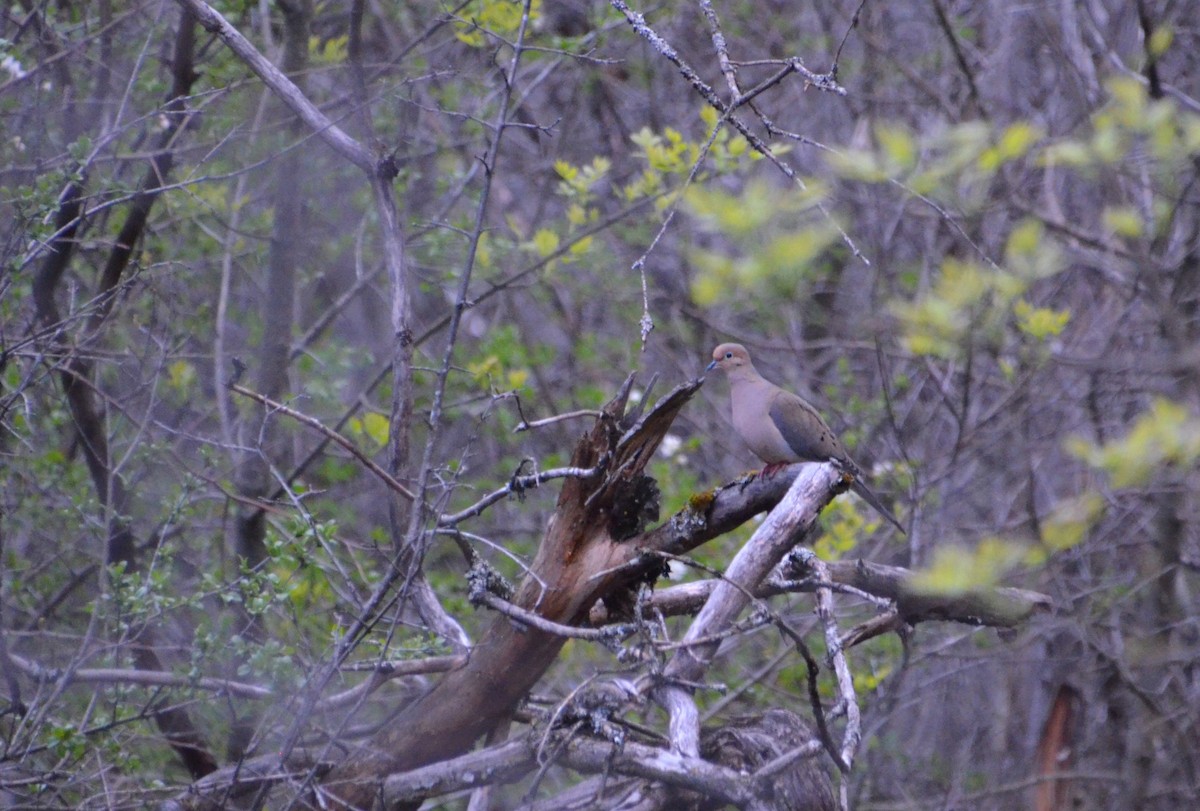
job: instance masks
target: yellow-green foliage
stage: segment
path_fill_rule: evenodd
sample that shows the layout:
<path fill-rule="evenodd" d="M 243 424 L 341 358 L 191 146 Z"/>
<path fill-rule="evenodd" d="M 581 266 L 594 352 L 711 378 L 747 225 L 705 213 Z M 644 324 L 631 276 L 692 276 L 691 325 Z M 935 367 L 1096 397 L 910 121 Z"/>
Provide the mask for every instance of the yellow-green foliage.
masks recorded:
<path fill-rule="evenodd" d="M 319 64 L 336 64 L 346 60 L 348 52 L 348 36 L 342 35 L 323 40 L 317 37 L 310 37 L 309 44 L 309 55 L 313 62 Z"/>
<path fill-rule="evenodd" d="M 547 257 L 556 251 L 560 244 L 560 240 L 557 234 L 553 231 L 547 228 L 543 228 L 535 232 L 528 246 L 541 257 Z"/>
<path fill-rule="evenodd" d="M 594 197 L 593 189 L 607 174 L 611 168 L 611 160 L 597 155 L 588 166 L 577 167 L 564 160 L 557 160 L 554 167 L 561 180 L 558 189 L 560 194 L 578 204 L 586 206 L 592 202 Z"/>
<path fill-rule="evenodd" d="M 965 195 L 958 203 L 982 200 L 975 192 L 985 189 L 978 181 L 986 181 L 1004 165 L 1024 157 L 1031 152 L 1043 137 L 1041 130 L 1026 122 L 1017 122 L 997 134 L 984 122 L 966 122 L 929 136 L 915 135 L 898 123 L 879 123 L 872 129 L 876 148 L 848 148 L 828 153 L 827 158 L 832 169 L 845 179 L 872 183 L 899 182 L 916 193 L 942 198 Z"/>
<path fill-rule="evenodd" d="M 913 586 L 919 590 L 931 594 L 960 594 L 999 584 L 1006 573 L 1026 560 L 1027 549 L 1025 545 L 995 537 L 983 539 L 973 550 L 958 546 L 942 546 L 936 550 L 932 564 L 928 568 L 914 574 Z"/>
<path fill-rule="evenodd" d="M 1072 438 L 1067 445 L 1071 452 L 1091 465 L 1108 473 L 1114 486 L 1120 488 L 1141 486 L 1147 484 L 1157 472 L 1166 467 L 1186 467 L 1195 463 L 1200 454 L 1200 420 L 1184 406 L 1167 399 L 1160 398 L 1155 400 L 1144 414 L 1136 420 L 1126 436 L 1100 445 L 1093 444 L 1081 438 Z"/>
<path fill-rule="evenodd" d="M 1181 170 L 1200 152 L 1200 116 L 1182 109 L 1172 99 L 1151 100 L 1145 87 L 1134 78 L 1122 77 L 1106 82 L 1108 101 L 1082 137 L 1051 139 L 1028 122 L 1017 122 L 998 132 L 984 122 L 967 122 L 930 135 L 915 134 L 896 124 L 878 124 L 873 131 L 874 148 L 845 150 L 829 155 L 830 166 L 844 178 L 864 182 L 893 183 L 964 213 L 984 212 L 994 175 L 1005 165 L 1019 161 L 1094 176 L 1122 165 L 1133 165 L 1163 191 L 1152 200 L 1110 205 L 1102 213 L 1101 227 L 1117 241 L 1155 235 L 1171 218 Z M 902 324 L 906 346 L 914 353 L 949 358 L 958 356 L 970 345 L 1010 350 L 1012 341 L 1034 346 L 1060 335 L 1070 322 L 1070 310 L 1039 307 L 1028 295 L 1030 285 L 1063 269 L 1061 249 L 1040 223 L 1032 219 L 1018 223 L 1010 232 L 999 268 L 982 259 L 946 259 L 930 284 L 916 299 L 893 307 Z M 738 278 L 736 267 L 730 262 L 700 273 L 700 297 L 715 296 L 720 286 Z M 1157 47 L 1168 48 L 1172 35 L 1168 28 L 1153 33 Z M 738 224 L 728 219 L 720 224 L 729 229 Z"/>
<path fill-rule="evenodd" d="M 681 131 L 668 127 L 658 134 L 644 127 L 630 138 L 637 149 L 636 155 L 645 161 L 646 166 L 641 175 L 621 189 L 621 194 L 627 202 L 657 196 L 655 203 L 659 210 L 665 210 L 675 199 L 674 195 L 667 193 L 677 182 L 691 176 L 696 163 L 703 156 L 705 161 L 694 174 L 694 181 L 699 182 L 744 166 L 744 162 L 762 159 L 760 154 L 749 150 L 749 143 L 741 136 L 731 136 L 723 125 L 714 131 L 719 125 L 719 117 L 712 108 L 704 106 L 698 115 L 707 128 L 706 137 L 690 141 Z M 713 138 L 706 154 L 704 148 L 710 134 Z"/>
<path fill-rule="evenodd" d="M 1180 109 L 1173 99 L 1151 99 L 1145 87 L 1133 77 L 1119 77 L 1109 80 L 1105 86 L 1110 98 L 1106 108 L 1091 118 L 1091 132 L 1080 138 L 1063 139 L 1047 146 L 1039 157 L 1042 164 L 1072 168 L 1094 175 L 1132 157 L 1136 158 L 1139 167 L 1149 178 L 1174 188 L 1178 177 L 1187 175 L 1179 172 L 1200 150 L 1200 116 L 1190 111 Z M 1171 201 L 1164 196 L 1146 212 L 1129 211 L 1139 219 L 1147 214 L 1154 215 L 1155 225 L 1167 222 Z M 1160 40 L 1165 38 L 1169 44 L 1170 32 L 1156 33 Z M 1156 232 L 1156 228 L 1143 227 L 1141 231 Z"/>
<path fill-rule="evenodd" d="M 910 352 L 951 358 L 959 354 L 968 336 L 977 343 L 997 345 L 1001 342 L 1005 318 L 1004 309 L 996 306 L 997 302 L 1010 302 L 1024 290 L 1024 285 L 1012 274 L 993 270 L 975 262 L 948 257 L 942 263 L 941 270 L 930 289 L 913 302 L 898 302 L 892 307 L 904 330 L 904 341 Z"/>
<path fill-rule="evenodd" d="M 506 40 L 512 40 L 517 34 L 524 11 L 524 3 L 519 0 L 471 0 L 459 11 L 455 34 L 459 40 L 473 47 L 489 46 L 488 32 Z M 530 12 L 530 22 L 535 23 L 541 17 L 542 0 L 532 0 Z"/>
<path fill-rule="evenodd" d="M 1169 26 L 1161 26 L 1153 31 L 1148 41 L 1147 48 L 1148 52 L 1155 58 L 1160 57 L 1169 49 L 1173 41 L 1173 29 Z"/>
<path fill-rule="evenodd" d="M 168 385 L 174 392 L 182 396 L 190 395 L 195 386 L 197 375 L 195 367 L 189 360 L 178 360 L 171 363 L 167 368 L 168 376 Z"/>
<path fill-rule="evenodd" d="M 357 438 L 370 440 L 374 447 L 369 450 L 377 450 L 386 445 L 390 429 L 388 417 L 380 412 L 368 411 L 360 417 L 352 417 L 348 423 L 348 431 L 350 435 Z"/>
<path fill-rule="evenodd" d="M 1009 233 L 1005 246 L 1004 263 L 1009 272 L 1028 282 L 1051 277 L 1062 268 L 1061 252 L 1057 244 L 1046 237 L 1045 227 L 1041 221 L 1031 218 L 1018 221 Z"/>
<path fill-rule="evenodd" d="M 820 516 L 824 531 L 813 547 L 816 554 L 824 560 L 831 561 L 840 559 L 853 549 L 859 540 L 872 534 L 879 526 L 879 520 L 867 517 L 859 499 L 843 496 L 833 500 Z"/>
<path fill-rule="evenodd" d="M 560 261 L 567 264 L 587 255 L 591 249 L 594 241 L 591 236 L 578 236 L 578 232 L 596 223 L 599 218 L 599 210 L 596 206 L 596 188 L 605 178 L 611 167 L 611 160 L 597 156 L 589 165 L 576 166 L 564 160 L 556 161 L 554 169 L 561 179 L 557 189 L 559 194 L 568 201 L 563 234 L 553 228 L 545 227 L 538 230 L 522 244 L 523 248 L 544 259 L 560 251 L 565 239 L 569 243 L 566 251 L 557 259 L 547 263 L 546 267 L 549 271 Z"/>
<path fill-rule="evenodd" d="M 488 392 L 521 390 L 529 381 L 531 366 L 545 362 L 546 349 L 539 347 L 528 347 L 521 339 L 516 329 L 511 326 L 504 326 L 489 333 L 487 340 L 479 346 L 475 355 L 464 364 L 478 387 Z"/>
<path fill-rule="evenodd" d="M 733 252 L 695 248 L 688 251 L 688 257 L 697 270 L 692 287 L 692 297 L 700 306 L 709 306 L 726 299 L 733 293 L 772 296 L 793 296 L 800 285 L 811 276 L 815 264 L 839 238 L 836 226 L 824 215 L 806 216 L 824 199 L 825 187 L 815 182 L 804 188 L 776 189 L 760 181 L 751 181 L 741 193 L 730 193 L 714 188 L 693 186 L 686 195 L 686 207 L 708 229 L 728 237 L 736 245 Z"/>
<path fill-rule="evenodd" d="M 1139 238 L 1143 233 L 1144 224 L 1141 217 L 1136 208 L 1129 206 L 1111 206 L 1104 209 L 1102 216 L 1103 223 L 1107 230 L 1114 235 L 1129 238 Z"/>
<path fill-rule="evenodd" d="M 663 174 L 688 172 L 700 155 L 701 143 L 687 141 L 680 132 L 670 127 L 666 128 L 661 135 L 653 133 L 649 128 L 644 127 L 632 136 L 633 143 L 638 146 L 650 169 Z"/>
<path fill-rule="evenodd" d="M 979 157 L 979 166 L 986 172 L 994 172 L 1006 163 L 1025 156 L 1042 136 L 1041 131 L 1026 122 L 1018 122 L 1009 126 L 1000 136 L 995 143 L 984 150 Z"/>
<path fill-rule="evenodd" d="M 521 368 L 506 368 L 506 364 L 502 361 L 499 355 L 490 354 L 478 360 L 469 362 L 466 367 L 478 385 L 487 390 L 508 391 L 517 390 L 523 387 L 528 380 L 529 373 L 527 369 Z"/>
<path fill-rule="evenodd" d="M 523 249 L 543 259 L 555 256 L 546 266 L 550 270 L 559 262 L 569 264 L 590 254 L 594 246 L 593 237 L 579 234 L 598 223 L 607 197 L 628 205 L 652 197 L 657 210 L 663 211 L 677 199 L 676 189 L 690 177 L 697 185 L 714 176 L 734 170 L 748 161 L 762 157 L 749 151 L 748 143 L 740 136 L 731 136 L 724 127 L 718 128 L 706 153 L 704 146 L 718 124 L 717 114 L 706 106 L 698 116 L 708 128 L 706 136 L 693 139 L 676 129 L 666 128 L 659 134 L 645 127 L 630 137 L 637 155 L 646 163 L 643 171 L 627 184 L 616 188 L 608 183 L 612 163 L 608 158 L 597 156 L 588 164 L 576 165 L 564 160 L 555 161 L 554 170 L 560 179 L 556 191 L 567 203 L 565 223 L 540 228 L 520 242 Z M 693 169 L 703 157 L 700 167 L 693 176 Z"/>
<path fill-rule="evenodd" d="M 749 144 L 742 135 L 730 135 L 730 130 L 721 125 L 716 133 L 710 146 L 708 156 L 719 172 L 726 172 L 738 167 L 741 159 L 746 156 L 751 161 L 761 159 L 763 155 L 749 150 Z M 720 119 L 716 110 L 706 105 L 700 112 L 700 118 L 711 132 L 720 125 Z M 776 149 L 776 155 L 781 153 Z"/>
<path fill-rule="evenodd" d="M 1060 334 L 1069 321 L 1070 314 L 1068 310 L 1057 310 L 1034 307 L 1023 299 L 1017 301 L 1014 306 L 1014 312 L 1017 318 L 1017 323 L 1022 332 L 1039 341 Z"/>
<path fill-rule="evenodd" d="M 1071 548 L 1082 542 L 1086 534 L 1101 516 L 1104 509 L 1104 502 L 1099 494 L 1089 492 L 1061 501 L 1041 523 L 1041 536 L 1042 546 L 1030 549 L 1026 561 L 1029 565 L 1039 565 L 1049 554 Z"/>
<path fill-rule="evenodd" d="M 999 585 L 1007 573 L 1018 567 L 1038 567 L 1044 565 L 1050 555 L 1072 548 L 1082 542 L 1091 528 L 1100 518 L 1104 508 L 1103 498 L 1093 493 L 1085 493 L 1076 497 L 1063 500 L 1040 522 L 1041 537 L 1034 542 L 998 537 L 987 537 L 973 549 L 956 546 L 945 546 L 938 549 L 930 566 L 916 574 L 914 585 L 918 590 L 935 594 L 959 594 Z"/>
<path fill-rule="evenodd" d="M 893 308 L 903 327 L 905 344 L 912 353 L 949 358 L 957 357 L 968 345 L 984 345 L 999 349 L 1007 344 L 1009 325 L 1016 325 L 1019 340 L 1038 343 L 1060 334 L 1070 321 L 1070 311 L 1038 307 L 1023 298 L 1032 282 L 1055 273 L 1061 265 L 1058 247 L 1047 243 L 1043 226 L 1035 220 L 1025 220 L 1013 228 L 1006 243 L 1004 267 L 991 267 L 978 262 L 947 257 L 929 289 L 913 301 L 896 303 Z"/>
<path fill-rule="evenodd" d="M 889 662 L 872 669 L 864 669 L 860 667 L 855 667 L 852 672 L 855 691 L 860 697 L 875 691 L 880 685 L 894 670 L 894 666 Z"/>
<path fill-rule="evenodd" d="M 879 150 L 861 149 L 847 149 L 829 154 L 828 159 L 832 167 L 844 178 L 869 182 L 879 182 L 906 175 L 916 164 L 918 156 L 918 144 L 912 135 L 900 126 L 881 124 L 874 128 L 875 139 L 879 146 Z"/>

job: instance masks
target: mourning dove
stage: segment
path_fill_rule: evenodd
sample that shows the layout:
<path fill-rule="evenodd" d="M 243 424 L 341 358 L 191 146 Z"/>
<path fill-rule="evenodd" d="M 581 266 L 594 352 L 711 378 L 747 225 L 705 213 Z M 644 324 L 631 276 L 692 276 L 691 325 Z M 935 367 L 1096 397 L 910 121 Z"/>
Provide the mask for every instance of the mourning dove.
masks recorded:
<path fill-rule="evenodd" d="M 834 459 L 853 476 L 852 489 L 904 534 L 904 528 L 866 485 L 861 471 L 851 458 L 840 441 L 813 406 L 797 395 L 784 390 L 762 377 L 754 366 L 746 349 L 741 344 L 725 343 L 716 347 L 706 372 L 718 367 L 724 371 L 730 383 L 733 427 L 752 451 L 766 464 L 765 474 L 780 465 L 804 461 L 821 462 Z"/>

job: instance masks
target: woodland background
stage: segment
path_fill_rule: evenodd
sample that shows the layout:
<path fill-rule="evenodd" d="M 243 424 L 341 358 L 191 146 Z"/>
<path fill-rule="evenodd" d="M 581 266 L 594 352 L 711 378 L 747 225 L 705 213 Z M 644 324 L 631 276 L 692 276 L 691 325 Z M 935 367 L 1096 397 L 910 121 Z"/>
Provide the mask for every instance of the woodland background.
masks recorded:
<path fill-rule="evenodd" d="M 852 808 L 1189 808 L 1200 796 L 1200 514 L 1197 500 L 1200 410 L 1200 8 L 1193 0 L 787 2 L 515 3 L 504 0 L 402 4 L 365 0 L 220 1 L 213 6 L 329 120 L 303 120 L 181 2 L 15 0 L 0 11 L 0 659 L 0 803 L 12 808 L 141 808 L 173 797 L 211 770 L 327 732 L 362 738 L 437 675 L 385 679 L 360 713 L 336 720 L 298 711 L 295 696 L 365 685 L 379 665 L 455 655 L 480 636 L 494 614 L 470 604 L 463 553 L 439 521 L 520 475 L 564 467 L 590 416 L 514 433 L 522 423 L 605 404 L 636 369 L 635 397 L 657 373 L 655 397 L 700 374 L 715 343 L 744 342 L 767 377 L 816 401 L 910 530 L 904 538 L 847 495 L 824 511 L 817 553 L 926 570 L 928 588 L 950 592 L 1007 584 L 1050 594 L 1054 606 L 1010 632 L 939 622 L 870 640 L 849 652 L 865 733 L 857 762 L 839 781 Z M 661 487 L 664 518 L 755 463 L 731 431 L 725 382 L 711 378 L 680 414 L 648 470 Z M 750 628 L 726 643 L 712 676 L 730 691 L 696 693 L 711 722 L 781 706 L 806 714 L 805 668 L 789 641 Z M 459 539 L 511 579 L 534 554 L 562 482 L 554 478 L 453 523 Z M 631 672 L 601 645 L 574 640 L 533 691 L 549 708 L 597 673 Z M 547 800 L 581 778 L 556 767 L 539 780 L 476 795 L 474 808 Z M 696 562 L 720 570 L 754 528 L 748 524 L 694 551 Z M 823 651 L 809 594 L 770 603 Z M 231 380 L 348 437 L 361 459 L 315 428 L 230 388 Z M 365 466 L 369 457 L 432 506 L 415 511 Z M 845 625 L 874 613 L 863 601 L 837 597 Z M 673 562 L 672 579 L 708 579 L 710 571 Z M 466 808 L 464 791 L 432 802 Z M 654 708 L 630 716 L 661 727 Z"/>

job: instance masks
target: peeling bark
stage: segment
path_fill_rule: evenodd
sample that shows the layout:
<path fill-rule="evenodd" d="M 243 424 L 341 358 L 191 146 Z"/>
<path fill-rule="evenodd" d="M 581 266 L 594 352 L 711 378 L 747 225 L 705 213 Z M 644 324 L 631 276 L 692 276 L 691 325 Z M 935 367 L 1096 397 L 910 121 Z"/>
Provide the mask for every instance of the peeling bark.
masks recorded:
<path fill-rule="evenodd" d="M 513 603 L 547 619 L 567 625 L 585 622 L 589 608 L 619 581 L 615 570 L 638 554 L 638 545 L 614 537 L 614 516 L 619 526 L 627 509 L 618 498 L 644 477 L 643 470 L 677 414 L 700 386 L 701 380 L 678 387 L 635 425 L 628 425 L 624 411 L 633 380 L 631 376 L 589 433 L 576 446 L 570 465 L 601 470 L 589 479 L 566 479 L 535 560 Z M 521 625 L 505 617 L 498 617 L 473 649 L 465 666 L 450 672 L 426 694 L 404 709 L 390 727 L 332 771 L 324 786 L 337 795 L 345 809 L 370 804 L 384 776 L 462 753 L 510 712 L 551 665 L 565 642 L 565 637 Z"/>

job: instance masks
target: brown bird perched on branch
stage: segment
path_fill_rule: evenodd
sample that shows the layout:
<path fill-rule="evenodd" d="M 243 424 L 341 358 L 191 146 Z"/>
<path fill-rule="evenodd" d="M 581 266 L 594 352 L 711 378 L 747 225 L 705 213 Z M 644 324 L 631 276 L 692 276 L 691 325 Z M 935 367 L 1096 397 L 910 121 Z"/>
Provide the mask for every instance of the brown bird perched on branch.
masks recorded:
<path fill-rule="evenodd" d="M 809 461 L 822 462 L 834 459 L 854 477 L 850 487 L 880 514 L 904 533 L 903 526 L 866 485 L 861 471 L 846 451 L 841 442 L 813 406 L 799 396 L 784 390 L 762 377 L 754 366 L 746 349 L 741 344 L 725 343 L 716 347 L 706 371 L 718 368 L 725 372 L 730 384 L 733 426 L 752 451 L 767 465 L 763 472 L 766 476 L 784 464 Z"/>

